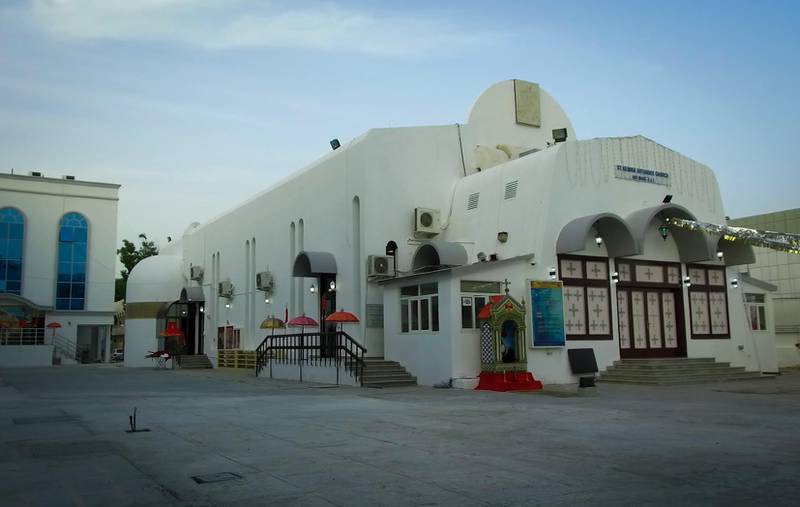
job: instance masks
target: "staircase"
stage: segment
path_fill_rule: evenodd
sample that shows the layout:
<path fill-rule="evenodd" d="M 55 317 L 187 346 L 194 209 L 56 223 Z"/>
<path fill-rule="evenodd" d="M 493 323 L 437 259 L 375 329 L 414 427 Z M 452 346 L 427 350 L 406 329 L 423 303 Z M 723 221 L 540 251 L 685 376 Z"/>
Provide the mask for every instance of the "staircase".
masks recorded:
<path fill-rule="evenodd" d="M 364 358 L 363 387 L 368 387 L 377 388 L 407 386 L 417 385 L 417 381 L 416 377 L 410 375 L 406 369 L 397 362 L 385 360 L 382 358 Z"/>
<path fill-rule="evenodd" d="M 180 355 L 178 363 L 181 369 L 209 369 L 213 368 L 212 363 L 205 354 L 201 354 L 197 355 Z"/>
<path fill-rule="evenodd" d="M 598 380 L 602 382 L 655 385 L 668 385 L 755 379 L 768 378 L 759 372 L 746 372 L 744 367 L 733 367 L 727 362 L 717 362 L 712 358 L 658 358 L 656 359 L 628 359 L 617 361 L 599 376 Z"/>

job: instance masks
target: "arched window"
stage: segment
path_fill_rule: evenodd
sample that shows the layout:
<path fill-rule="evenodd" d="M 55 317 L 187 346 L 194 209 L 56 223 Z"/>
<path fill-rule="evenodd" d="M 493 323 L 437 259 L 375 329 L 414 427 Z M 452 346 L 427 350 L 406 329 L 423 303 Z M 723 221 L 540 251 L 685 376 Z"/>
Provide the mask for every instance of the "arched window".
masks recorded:
<path fill-rule="evenodd" d="M 9 293 L 21 296 L 22 264 L 22 252 L 24 233 L 24 217 L 16 208 L 7 207 L 0 209 L 0 293 Z"/>
<path fill-rule="evenodd" d="M 72 212 L 64 215 L 60 222 L 58 244 L 58 268 L 56 292 L 56 309 L 65 310 L 83 310 L 85 305 L 86 283 L 86 273 L 88 237 L 88 224 L 84 216 L 78 213 Z"/>

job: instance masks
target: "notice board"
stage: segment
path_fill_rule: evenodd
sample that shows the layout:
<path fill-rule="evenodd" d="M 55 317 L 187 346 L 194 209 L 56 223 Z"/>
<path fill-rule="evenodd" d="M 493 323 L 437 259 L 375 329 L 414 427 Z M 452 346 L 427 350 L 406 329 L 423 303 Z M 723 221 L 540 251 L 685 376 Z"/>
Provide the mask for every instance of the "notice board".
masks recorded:
<path fill-rule="evenodd" d="M 560 347 L 565 345 L 565 336 L 563 306 L 563 287 L 562 282 L 549 280 L 545 281 L 529 280 L 530 298 L 529 316 L 533 347 Z"/>

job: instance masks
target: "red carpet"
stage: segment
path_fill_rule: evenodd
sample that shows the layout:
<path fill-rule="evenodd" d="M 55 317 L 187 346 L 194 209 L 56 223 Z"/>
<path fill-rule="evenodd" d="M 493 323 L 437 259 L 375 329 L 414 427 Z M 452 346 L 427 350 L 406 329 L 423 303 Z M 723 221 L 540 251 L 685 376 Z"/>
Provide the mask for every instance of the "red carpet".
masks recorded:
<path fill-rule="evenodd" d="M 475 390 L 510 391 L 537 390 L 543 387 L 541 382 L 534 379 L 532 373 L 528 372 L 502 372 L 498 373 L 482 372 L 479 376 L 479 383 Z"/>

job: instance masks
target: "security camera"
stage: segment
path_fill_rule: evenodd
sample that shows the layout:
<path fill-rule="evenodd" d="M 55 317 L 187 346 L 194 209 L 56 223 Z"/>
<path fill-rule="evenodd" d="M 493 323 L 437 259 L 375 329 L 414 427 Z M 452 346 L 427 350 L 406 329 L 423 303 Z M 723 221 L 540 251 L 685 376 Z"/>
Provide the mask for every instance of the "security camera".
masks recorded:
<path fill-rule="evenodd" d="M 536 259 L 534 254 L 529 260 L 529 262 L 531 266 L 535 266 L 536 264 Z"/>

